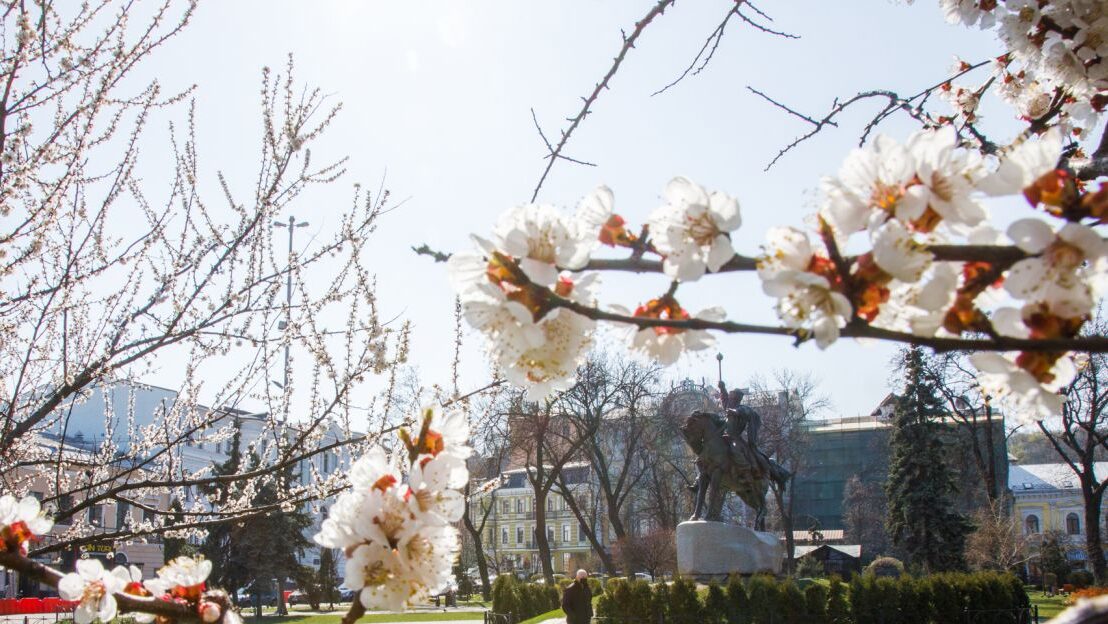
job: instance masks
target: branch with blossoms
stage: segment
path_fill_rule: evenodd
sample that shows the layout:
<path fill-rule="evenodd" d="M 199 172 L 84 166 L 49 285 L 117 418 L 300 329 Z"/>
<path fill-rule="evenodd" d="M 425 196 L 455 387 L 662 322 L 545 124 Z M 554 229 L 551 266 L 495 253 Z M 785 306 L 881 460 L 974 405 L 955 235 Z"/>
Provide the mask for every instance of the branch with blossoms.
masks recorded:
<path fill-rule="evenodd" d="M 163 622 L 201 622 L 205 624 L 242 624 L 227 592 L 204 587 L 211 569 L 211 562 L 202 558 L 178 557 L 157 571 L 156 578 L 143 580 L 142 572 L 135 566 L 118 566 L 108 571 L 98 559 L 78 559 L 75 572 L 63 573 L 27 557 L 27 544 L 45 537 L 53 526 L 53 520 L 44 514 L 37 499 L 29 496 L 17 501 L 12 495 L 0 496 L 0 568 L 11 570 L 57 589 L 62 599 L 76 602 L 72 620 L 78 624 L 88 624 L 98 619 L 102 622 L 111 622 L 119 612 L 131 613 L 139 624 L 148 624 L 158 619 Z"/>
<path fill-rule="evenodd" d="M 614 210 L 614 193 L 602 186 L 587 196 L 570 217 L 551 206 L 526 204 L 505 212 L 489 237 L 474 236 L 475 251 L 451 255 L 447 270 L 468 322 L 485 336 L 493 362 L 535 401 L 567 387 L 593 343 L 598 321 L 626 326 L 630 347 L 664 364 L 715 344 L 711 331 L 783 335 L 826 348 L 842 337 L 867 338 L 926 345 L 938 350 L 968 350 L 984 391 L 1012 404 L 1014 413 L 1039 418 L 1058 413 L 1065 398 L 1060 392 L 1082 363 L 1081 353 L 1108 351 L 1108 337 L 1081 332 L 1108 287 L 1108 245 L 1097 228 L 1108 221 L 1108 185 L 1089 180 L 1107 149 L 1103 138 L 1088 165 L 1080 146 L 1108 103 L 1108 50 L 1095 47 L 1108 40 L 1108 9 L 1101 3 L 1049 0 L 1030 8 L 955 0 L 939 0 L 951 21 L 993 27 L 1010 49 L 989 63 L 957 63 L 954 75 L 906 99 L 891 91 L 867 92 L 836 106 L 820 121 L 756 93 L 815 126 L 808 136 L 831 124 L 846 106 L 870 97 L 885 97 L 889 104 L 867 125 L 862 139 L 893 111 L 905 110 L 925 127 L 902 143 L 882 135 L 849 154 L 838 175 L 820 181 L 821 199 L 810 230 L 786 226 L 771 229 L 759 254 L 736 254 L 730 235 L 742 224 L 738 200 L 678 176 L 665 187 L 662 203 L 637 230 Z M 721 306 L 690 313 L 680 303 L 681 286 L 731 271 L 756 271 L 764 293 L 775 300 L 780 326 L 766 326 L 732 321 Z M 661 272 L 672 280 L 667 290 L 630 308 L 599 301 L 599 273 L 604 272 Z M 990 90 L 1015 106 L 1028 128 L 1006 145 L 984 137 L 976 110 L 980 97 Z M 990 227 L 989 206 L 1003 201 L 1022 216 L 1002 232 Z M 982 85 L 966 89 L 954 81 L 988 64 L 992 72 Z M 937 92 L 955 107 L 954 115 L 935 115 L 923 106 Z M 622 258 L 593 257 L 601 245 L 630 252 Z"/>
<path fill-rule="evenodd" d="M 402 428 L 399 433 L 405 452 L 392 458 L 377 446 L 352 465 L 348 477 L 350 488 L 339 495 L 315 539 L 323 547 L 343 549 L 347 556 L 345 583 L 360 594 L 342 621 L 352 623 L 373 606 L 400 610 L 428 596 L 449 582 L 460 545 L 456 522 L 461 518 L 465 504 L 461 489 L 468 483 L 469 427 L 463 415 L 429 407 L 421 411 L 415 435 Z M 204 588 L 211 569 L 211 561 L 179 556 L 159 570 L 155 579 L 143 580 L 141 571 L 133 566 L 106 570 L 98 559 L 78 560 L 75 572 L 66 574 L 28 558 L 27 545 L 46 537 L 55 523 L 43 513 L 38 500 L 30 495 L 20 501 L 9 495 L 0 496 L 0 565 L 57 588 L 62 599 L 77 601 L 73 620 L 78 624 L 110 621 L 120 612 L 134 613 L 139 623 L 200 621 L 206 624 L 242 624 L 226 592 Z"/>

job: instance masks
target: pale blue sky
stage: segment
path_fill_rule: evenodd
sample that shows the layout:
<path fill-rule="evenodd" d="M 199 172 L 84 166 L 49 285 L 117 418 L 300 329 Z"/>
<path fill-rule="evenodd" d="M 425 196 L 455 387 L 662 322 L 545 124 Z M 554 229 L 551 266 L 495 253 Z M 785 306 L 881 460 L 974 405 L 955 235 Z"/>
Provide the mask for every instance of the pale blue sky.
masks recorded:
<path fill-rule="evenodd" d="M 465 249 L 469 232 L 488 233 L 500 211 L 527 200 L 543 166 L 544 147 L 532 126 L 531 107 L 552 136 L 608 67 L 620 44 L 620 28 L 628 28 L 653 4 L 652 0 L 591 2 L 340 2 L 244 1 L 203 3 L 192 25 L 144 69 L 171 87 L 196 83 L 202 166 L 211 178 L 221 168 L 244 195 L 252 185 L 259 126 L 257 114 L 261 66 L 283 68 L 287 52 L 295 54 L 299 78 L 344 101 L 344 110 L 316 152 L 351 156 L 348 178 L 292 211 L 313 226 L 299 232 L 325 231 L 348 201 L 350 184 L 359 179 L 374 187 L 387 170 L 387 187 L 407 204 L 384 218 L 370 248 L 386 317 L 399 313 L 415 322 L 412 357 L 429 383 L 448 381 L 453 302 L 443 267 L 411 253 L 408 246 L 425 242 L 443 250 Z M 596 168 L 557 164 L 539 199 L 570 208 L 596 184 L 608 184 L 615 192 L 617 210 L 636 226 L 658 205 L 661 188 L 677 173 L 739 197 L 745 223 L 735 236 L 736 249 L 752 255 L 773 225 L 799 225 L 813 207 L 819 176 L 834 173 L 878 104 L 863 105 L 840 119 L 840 126 L 797 149 L 766 174 L 762 167 L 806 126 L 745 91 L 750 84 L 814 115 L 826 111 L 834 98 L 878 87 L 914 92 L 947 76 L 954 52 L 976 61 L 1000 53 L 992 35 L 945 24 L 936 3 L 924 0 L 910 6 L 883 0 L 786 0 L 762 3 L 779 28 L 802 36 L 798 41 L 770 37 L 735 20 L 710 67 L 664 94 L 649 95 L 681 72 L 732 3 L 728 0 L 680 2 L 652 25 L 570 144 L 568 154 L 600 164 Z M 753 373 L 783 367 L 811 371 L 843 416 L 870 412 L 888 389 L 890 346 L 841 342 L 822 353 L 813 343 L 795 349 L 787 338 L 722 337 L 728 380 L 744 383 Z M 705 279 L 681 289 L 683 303 L 694 311 L 713 303 L 725 305 L 732 320 L 773 323 L 771 303 L 752 274 Z M 603 302 L 633 305 L 665 289 L 664 277 L 607 275 Z M 465 361 L 467 386 L 482 383 L 486 370 L 475 335 Z M 681 362 L 672 372 L 715 377 L 714 352 Z M 895 120 L 883 130 L 903 140 L 912 126 Z M 1012 128 L 1000 112 L 992 118 L 1001 136 Z"/>

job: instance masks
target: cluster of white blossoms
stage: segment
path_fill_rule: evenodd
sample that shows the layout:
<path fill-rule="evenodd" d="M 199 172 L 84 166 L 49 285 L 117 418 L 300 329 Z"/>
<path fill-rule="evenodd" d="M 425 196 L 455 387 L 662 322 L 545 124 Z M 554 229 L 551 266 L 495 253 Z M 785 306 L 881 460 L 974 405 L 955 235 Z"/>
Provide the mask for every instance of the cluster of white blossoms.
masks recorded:
<path fill-rule="evenodd" d="M 74 621 L 78 624 L 87 624 L 96 620 L 107 623 L 117 616 L 118 608 L 116 594 L 159 599 L 186 605 L 194 609 L 203 623 L 212 624 L 221 621 L 225 624 L 239 624 L 242 620 L 230 606 L 225 594 L 219 591 L 219 599 L 205 595 L 205 586 L 212 567 L 211 562 L 202 558 L 178 557 L 159 569 L 156 578 L 143 580 L 142 573 L 136 566 L 118 566 L 109 571 L 97 559 L 83 559 L 76 562 L 76 571 L 65 575 L 58 582 L 59 597 L 78 602 L 74 612 Z M 149 623 L 156 619 L 152 613 L 135 612 L 131 615 L 138 623 Z"/>
<path fill-rule="evenodd" d="M 58 579 L 57 586 L 60 598 L 77 602 L 73 618 L 77 624 L 86 624 L 98 620 L 107 623 L 115 618 L 119 610 L 116 595 L 126 595 L 174 602 L 191 610 L 206 624 L 242 624 L 224 592 L 205 592 L 205 584 L 211 570 L 211 562 L 201 558 L 179 557 L 158 570 L 157 577 L 144 581 L 140 570 L 134 566 L 118 566 L 109 571 L 98 559 L 81 559 L 76 562 L 75 571 L 63 575 Z M 30 495 L 18 501 L 13 495 L 0 496 L 0 534 L 3 538 L 3 551 L 26 556 L 28 543 L 42 539 L 53 527 L 53 520 L 43 514 L 38 500 Z M 133 611 L 132 616 L 137 622 L 146 623 L 155 621 L 155 614 Z"/>
<path fill-rule="evenodd" d="M 778 298 L 778 314 L 786 326 L 812 334 L 821 348 L 834 342 L 845 324 L 855 322 L 922 336 L 958 336 L 966 332 L 1034 339 L 1074 338 L 1108 285 L 1108 244 L 1083 219 L 1103 222 L 1106 192 L 1090 193 L 1057 166 L 1063 150 L 1059 128 L 1022 141 L 994 160 L 961 146 L 952 127 L 917 132 L 903 145 L 883 136 L 849 155 L 837 176 L 822 181 L 823 198 L 818 215 L 818 243 L 796 228 L 776 228 L 770 232 L 758 266 L 765 293 Z M 972 357 L 990 394 L 1008 399 L 1020 414 L 1039 418 L 1059 412 L 1062 400 L 1057 391 L 1071 380 L 1076 369 L 1071 355 L 1031 352 L 1015 354 L 981 353 Z M 936 261 L 931 251 L 935 246 L 1013 244 L 1027 256 L 1007 266 L 998 263 Z M 986 225 L 989 215 L 983 202 L 988 197 L 1022 196 L 1037 215 L 1015 221 L 1007 230 L 1007 239 Z M 863 254 L 847 255 L 860 243 L 854 235 L 863 237 Z"/>
<path fill-rule="evenodd" d="M 607 187 L 598 188 L 582 200 L 572 218 L 550 206 L 529 204 L 512 208 L 502 216 L 490 240 L 474 236 L 477 251 L 453 254 L 448 265 L 451 282 L 462 304 L 467 322 L 486 336 L 494 360 L 507 379 L 528 391 L 528 399 L 539 400 L 572 384 L 575 371 L 593 344 L 596 321 L 565 306 L 565 302 L 595 308 L 598 283 L 595 273 L 582 272 L 599 244 L 637 249 L 662 256 L 663 273 L 680 282 L 693 282 L 708 272 L 716 272 L 735 256 L 729 233 L 741 224 L 738 202 L 722 193 L 712 192 L 680 176 L 669 183 L 663 193 L 664 202 L 646 222 L 650 238 L 642 240 L 626 230 L 622 217 L 613 213 L 614 197 Z M 660 326 L 636 331 L 631 346 L 663 363 L 673 363 L 681 352 L 711 347 L 713 339 L 706 331 Z M 694 318 L 716 321 L 724 320 L 721 308 L 707 309 L 692 317 L 670 293 L 638 306 L 634 317 L 681 321 Z"/>
<path fill-rule="evenodd" d="M 465 461 L 472 450 L 467 446 L 468 424 L 461 413 L 447 414 L 435 407 L 426 407 L 420 413 L 418 435 L 401 432 L 407 454 L 407 458 L 389 457 L 381 448 L 373 449 L 352 466 L 349 476 L 351 488 L 339 496 L 314 539 L 323 547 L 343 549 L 346 555 L 345 586 L 359 591 L 359 599 L 365 608 L 399 610 L 424 599 L 450 581 L 452 566 L 460 547 L 458 532 L 454 525 L 463 515 L 465 502 L 461 490 L 469 479 Z M 401 470 L 401 463 L 407 464 L 407 477 Z"/>
<path fill-rule="evenodd" d="M 1038 120 L 1057 105 L 1061 122 L 1079 138 L 1094 128 L 1108 101 L 1108 5 L 1102 0 L 939 0 L 948 21 L 995 30 L 1007 51 L 994 62 L 993 84 L 997 93 L 1016 108 L 1026 120 Z M 961 113 L 976 106 L 975 90 L 956 87 L 950 90 Z"/>

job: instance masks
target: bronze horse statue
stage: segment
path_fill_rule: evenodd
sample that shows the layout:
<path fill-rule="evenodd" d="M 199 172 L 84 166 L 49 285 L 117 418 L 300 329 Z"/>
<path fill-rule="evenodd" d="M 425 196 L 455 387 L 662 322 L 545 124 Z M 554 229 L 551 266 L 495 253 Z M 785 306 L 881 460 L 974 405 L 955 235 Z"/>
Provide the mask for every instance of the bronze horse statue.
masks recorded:
<path fill-rule="evenodd" d="M 693 487 L 696 493 L 696 504 L 691 520 L 722 521 L 722 511 L 725 494 L 729 489 L 755 511 L 755 530 L 764 530 L 767 490 L 772 480 L 782 491 L 790 477 L 789 472 L 756 448 L 741 441 L 731 442 L 727 429 L 727 423 L 721 415 L 709 412 L 699 411 L 692 413 L 681 428 L 683 436 L 697 458 L 698 477 Z"/>

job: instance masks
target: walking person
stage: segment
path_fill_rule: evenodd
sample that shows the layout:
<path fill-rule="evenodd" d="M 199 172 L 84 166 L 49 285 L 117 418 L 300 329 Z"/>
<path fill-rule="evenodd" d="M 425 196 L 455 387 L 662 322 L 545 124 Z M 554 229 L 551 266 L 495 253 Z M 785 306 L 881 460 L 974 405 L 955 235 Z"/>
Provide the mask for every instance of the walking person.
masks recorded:
<path fill-rule="evenodd" d="M 592 601 L 592 595 L 587 582 L 588 574 L 586 570 L 581 569 L 577 571 L 575 580 L 563 591 L 561 606 L 566 615 L 566 624 L 589 624 L 593 616 Z"/>

